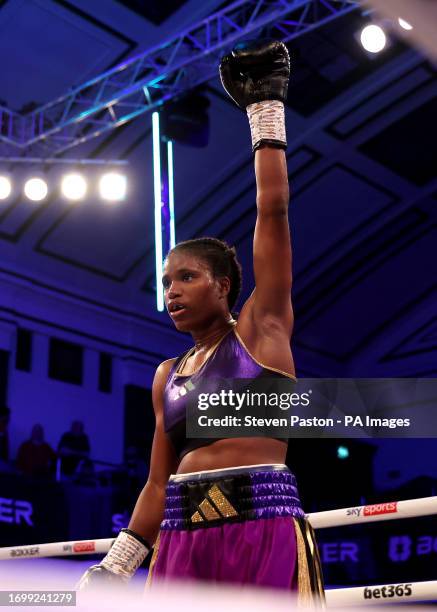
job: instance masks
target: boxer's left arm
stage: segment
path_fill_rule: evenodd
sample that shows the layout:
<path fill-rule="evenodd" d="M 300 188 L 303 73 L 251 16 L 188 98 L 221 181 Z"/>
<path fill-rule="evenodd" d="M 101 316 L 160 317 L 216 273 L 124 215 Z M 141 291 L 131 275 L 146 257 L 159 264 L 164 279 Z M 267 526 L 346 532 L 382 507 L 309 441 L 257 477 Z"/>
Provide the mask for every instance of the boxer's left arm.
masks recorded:
<path fill-rule="evenodd" d="M 255 282 L 256 287 L 253 300 L 253 315 L 255 320 L 281 326 L 291 334 L 293 323 L 293 314 L 291 302 L 292 268 L 291 244 L 288 217 L 289 193 L 287 167 L 284 151 L 267 145 L 258 149 L 255 154 L 255 169 L 257 188 L 257 217 L 254 236 L 253 251 L 253 259 Z"/>
<path fill-rule="evenodd" d="M 289 186 L 285 153 L 286 141 L 284 103 L 287 97 L 290 64 L 288 50 L 281 41 L 249 41 L 239 43 L 230 54 L 221 59 L 220 74 L 224 88 L 237 105 L 248 114 L 255 160 L 255 169 L 257 189 L 257 218 L 254 237 L 253 254 L 254 272 L 256 288 L 249 301 L 252 319 L 258 327 L 264 329 L 273 326 L 291 335 L 293 316 L 291 304 L 291 247 L 288 220 Z"/>

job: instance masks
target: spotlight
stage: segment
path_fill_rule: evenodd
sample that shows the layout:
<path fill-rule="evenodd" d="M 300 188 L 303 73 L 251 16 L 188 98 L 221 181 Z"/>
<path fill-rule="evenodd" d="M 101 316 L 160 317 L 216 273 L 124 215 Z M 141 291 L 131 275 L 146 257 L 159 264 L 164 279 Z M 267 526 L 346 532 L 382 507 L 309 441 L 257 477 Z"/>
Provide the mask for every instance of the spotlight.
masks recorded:
<path fill-rule="evenodd" d="M 99 190 L 102 198 L 109 201 L 120 201 L 125 199 L 127 187 L 127 180 L 125 176 L 115 172 L 110 172 L 102 176 L 99 183 Z"/>
<path fill-rule="evenodd" d="M 12 188 L 10 179 L 6 176 L 4 175 L 0 175 L 0 200 L 7 199 L 11 193 Z"/>
<path fill-rule="evenodd" d="M 398 20 L 399 25 L 404 29 L 407 30 L 412 30 L 413 28 L 413 27 L 410 23 L 399 17 Z"/>
<path fill-rule="evenodd" d="M 27 198 L 33 201 L 40 201 L 44 199 L 47 195 L 48 191 L 47 183 L 42 178 L 34 177 L 26 181 L 24 188 L 24 192 Z"/>
<path fill-rule="evenodd" d="M 76 173 L 72 173 L 64 177 L 62 181 L 61 188 L 63 194 L 67 199 L 74 200 L 78 200 L 82 199 L 85 195 L 87 191 L 87 184 L 85 178 L 80 174 Z"/>
<path fill-rule="evenodd" d="M 382 28 L 377 25 L 372 24 L 364 27 L 361 33 L 360 38 L 361 43 L 365 50 L 371 53 L 377 53 L 383 50 L 386 45 L 387 40 L 384 32 Z"/>

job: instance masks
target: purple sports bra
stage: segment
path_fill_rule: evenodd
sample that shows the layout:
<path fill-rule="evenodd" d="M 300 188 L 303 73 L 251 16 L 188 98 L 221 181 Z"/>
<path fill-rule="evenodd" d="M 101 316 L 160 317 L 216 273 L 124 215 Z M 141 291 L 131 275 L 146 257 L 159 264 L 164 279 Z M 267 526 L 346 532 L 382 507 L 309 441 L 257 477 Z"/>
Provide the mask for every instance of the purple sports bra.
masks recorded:
<path fill-rule="evenodd" d="M 187 396 L 190 390 L 196 387 L 196 382 L 202 379 L 207 380 L 212 392 L 219 390 L 220 379 L 253 379 L 263 376 L 273 377 L 278 376 L 294 380 L 293 376 L 281 370 L 265 366 L 254 359 L 249 353 L 234 326 L 217 344 L 212 353 L 199 369 L 189 375 L 178 374 L 178 370 L 191 354 L 194 347 L 187 352 L 177 357 L 169 373 L 164 392 L 164 427 L 180 459 L 186 454 L 196 448 L 208 445 L 214 442 L 219 438 L 186 438 L 186 418 Z M 214 380 L 218 381 L 214 388 Z"/>

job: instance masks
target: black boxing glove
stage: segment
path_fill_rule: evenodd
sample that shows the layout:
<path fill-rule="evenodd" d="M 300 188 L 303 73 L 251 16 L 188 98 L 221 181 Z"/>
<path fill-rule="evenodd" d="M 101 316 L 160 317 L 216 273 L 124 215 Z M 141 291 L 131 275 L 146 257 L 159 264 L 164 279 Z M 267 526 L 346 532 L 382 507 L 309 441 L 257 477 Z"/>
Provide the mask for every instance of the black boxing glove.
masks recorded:
<path fill-rule="evenodd" d="M 129 581 L 135 572 L 145 559 L 151 548 L 149 543 L 133 531 L 129 529 L 122 529 L 119 533 L 111 548 L 101 563 L 90 567 L 81 578 L 76 587 L 79 590 L 85 590 L 96 586 L 110 584 L 121 584 Z"/>
<path fill-rule="evenodd" d="M 287 48 L 282 42 L 274 41 L 250 41 L 240 43 L 233 49 L 232 53 L 223 57 L 220 64 L 220 75 L 223 86 L 228 94 L 240 108 L 246 109 L 249 119 L 252 137 L 252 145 L 254 151 L 263 144 L 267 144 L 281 148 L 286 148 L 286 141 L 284 111 L 284 103 L 287 97 L 288 83 L 290 72 L 290 62 Z"/>
<path fill-rule="evenodd" d="M 290 73 L 290 63 L 288 50 L 284 43 L 277 41 L 248 41 L 237 44 L 230 54 L 223 57 L 220 64 L 220 75 L 223 86 L 227 93 L 242 110 L 246 109 L 248 105 L 267 100 L 277 100 L 285 103 L 287 96 L 288 84 Z"/>

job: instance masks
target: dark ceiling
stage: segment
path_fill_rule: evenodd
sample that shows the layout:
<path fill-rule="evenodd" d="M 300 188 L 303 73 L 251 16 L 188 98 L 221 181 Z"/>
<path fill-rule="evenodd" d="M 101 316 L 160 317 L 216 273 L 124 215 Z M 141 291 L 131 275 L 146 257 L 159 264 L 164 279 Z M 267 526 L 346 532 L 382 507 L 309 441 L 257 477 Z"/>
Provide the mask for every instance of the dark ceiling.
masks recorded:
<path fill-rule="evenodd" d="M 287 112 L 289 147 L 287 155 L 292 194 L 290 213 L 294 252 L 295 354 L 300 376 L 437 376 L 437 188 L 436 80 L 433 65 L 409 45 L 393 40 L 389 49 L 373 59 L 363 52 L 355 37 L 363 19 L 357 11 L 290 43 L 293 66 Z M 81 205 L 67 205 L 55 190 L 43 204 L 31 204 L 18 193 L 0 206 L 0 274 L 19 283 L 24 279 L 59 295 L 98 305 L 112 313 L 168 328 L 167 316 L 156 312 L 154 304 L 153 194 L 151 117 L 146 114 L 122 127 L 70 151 L 69 157 L 128 159 L 129 199 L 117 207 L 105 207 L 93 196 Z M 156 2 L 102 0 L 3 0 L 0 4 L 0 52 L 3 59 L 0 99 L 15 111 L 50 100 L 125 59 L 167 39 L 224 3 L 210 1 Z M 255 214 L 255 188 L 247 120 L 225 96 L 217 77 L 201 90 L 209 101 L 209 144 L 203 148 L 175 143 L 176 239 L 215 234 L 236 245 L 245 273 L 244 298 L 252 288 L 251 240 Z M 173 347 L 144 343 L 154 360 L 167 357 L 187 342 L 175 335 Z M 29 170 L 12 163 L 8 168 L 18 181 Z M 53 182 L 63 169 L 51 166 L 42 168 Z"/>
<path fill-rule="evenodd" d="M 185 4 L 187 0 L 167 0 L 164 2 L 152 2 L 145 0 L 118 0 L 119 3 L 133 11 L 142 17 L 156 25 L 159 25 L 171 16 L 181 7 Z"/>

